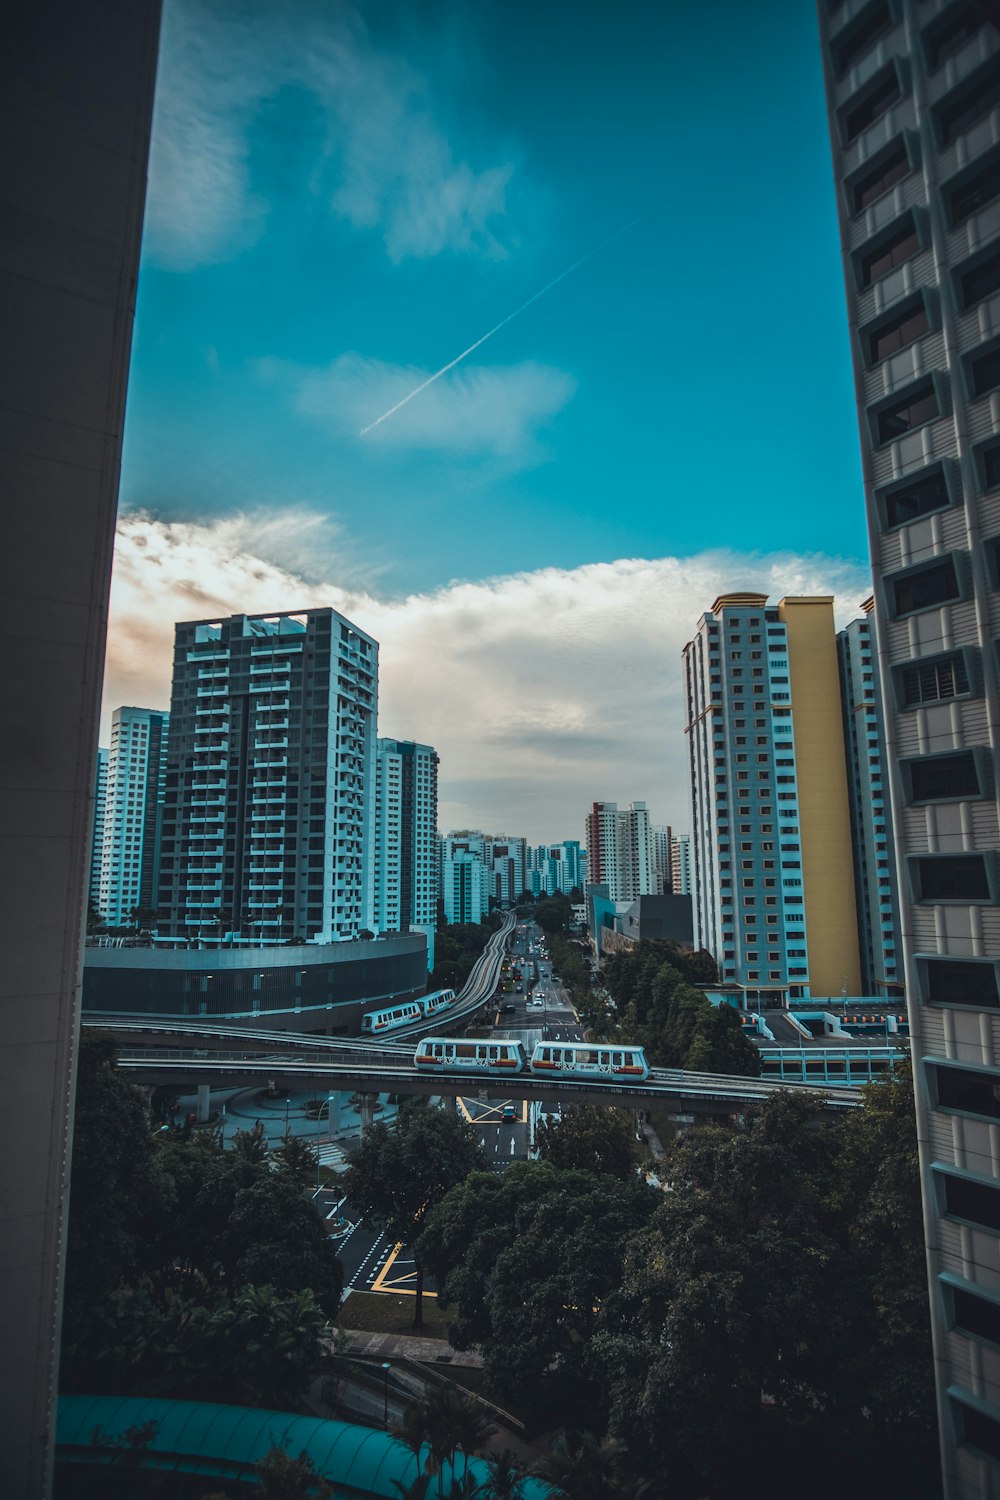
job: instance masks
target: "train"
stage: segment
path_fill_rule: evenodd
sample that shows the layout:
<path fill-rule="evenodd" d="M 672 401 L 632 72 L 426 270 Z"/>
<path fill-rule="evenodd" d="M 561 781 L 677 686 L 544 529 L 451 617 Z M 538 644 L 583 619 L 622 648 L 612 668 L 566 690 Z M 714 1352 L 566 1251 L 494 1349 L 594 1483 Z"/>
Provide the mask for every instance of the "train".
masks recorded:
<path fill-rule="evenodd" d="M 504 1076 L 524 1072 L 556 1078 L 630 1082 L 646 1080 L 650 1071 L 643 1048 L 627 1044 L 538 1042 L 528 1057 L 520 1040 L 480 1040 L 430 1037 L 420 1041 L 414 1055 L 414 1067 L 428 1071 Z"/>
<path fill-rule="evenodd" d="M 450 1007 L 455 1001 L 455 990 L 445 989 L 394 1006 L 367 1013 L 362 1019 L 361 1028 L 362 1034 L 381 1034 L 404 1025 L 424 1019 Z"/>

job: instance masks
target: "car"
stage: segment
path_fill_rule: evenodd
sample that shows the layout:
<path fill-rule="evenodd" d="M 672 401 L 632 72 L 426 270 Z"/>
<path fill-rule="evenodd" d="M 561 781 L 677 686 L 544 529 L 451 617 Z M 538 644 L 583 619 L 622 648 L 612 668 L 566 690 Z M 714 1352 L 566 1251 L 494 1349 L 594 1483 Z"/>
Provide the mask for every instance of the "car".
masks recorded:
<path fill-rule="evenodd" d="M 508 1102 L 504 1104 L 502 1111 L 502 1119 L 505 1121 L 514 1121 L 516 1118 L 516 1109 L 514 1103 Z"/>

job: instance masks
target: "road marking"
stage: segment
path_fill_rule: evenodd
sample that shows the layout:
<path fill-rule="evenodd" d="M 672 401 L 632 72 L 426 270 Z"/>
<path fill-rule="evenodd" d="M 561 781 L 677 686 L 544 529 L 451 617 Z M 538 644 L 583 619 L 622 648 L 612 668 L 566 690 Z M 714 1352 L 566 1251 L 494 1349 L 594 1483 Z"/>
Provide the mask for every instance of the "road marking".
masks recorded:
<path fill-rule="evenodd" d="M 510 1153 L 512 1157 L 515 1152 L 515 1142 L 512 1136 L 510 1143 Z"/>

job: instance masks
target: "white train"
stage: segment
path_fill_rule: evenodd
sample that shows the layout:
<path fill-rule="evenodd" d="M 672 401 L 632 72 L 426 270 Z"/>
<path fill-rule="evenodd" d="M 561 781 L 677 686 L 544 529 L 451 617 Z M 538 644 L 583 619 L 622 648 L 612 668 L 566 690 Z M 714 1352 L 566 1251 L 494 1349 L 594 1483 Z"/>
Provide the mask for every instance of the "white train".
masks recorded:
<path fill-rule="evenodd" d="M 454 989 L 445 989 L 397 1005 L 365 1014 L 362 1019 L 361 1030 L 363 1034 L 382 1033 L 433 1015 L 451 1006 L 455 1000 Z"/>
<path fill-rule="evenodd" d="M 424 1038 L 417 1046 L 414 1057 L 415 1067 L 443 1073 L 495 1073 L 499 1076 L 526 1071 L 555 1078 L 590 1078 L 596 1081 L 642 1081 L 650 1075 L 643 1048 L 624 1044 L 538 1042 L 528 1058 L 521 1041 L 499 1040 L 474 1040 L 459 1038 Z"/>

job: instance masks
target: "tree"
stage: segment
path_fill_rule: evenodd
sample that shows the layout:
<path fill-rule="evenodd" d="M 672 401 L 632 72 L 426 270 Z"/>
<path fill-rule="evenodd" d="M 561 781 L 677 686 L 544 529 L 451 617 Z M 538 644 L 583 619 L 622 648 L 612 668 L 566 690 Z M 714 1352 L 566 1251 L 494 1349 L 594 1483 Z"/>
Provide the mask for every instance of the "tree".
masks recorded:
<path fill-rule="evenodd" d="M 571 917 L 571 902 L 565 895 L 557 894 L 539 899 L 535 906 L 534 919 L 537 924 L 546 934 L 563 933 L 567 931 Z"/>
<path fill-rule="evenodd" d="M 684 1067 L 692 1071 L 751 1077 L 759 1077 L 761 1072 L 761 1058 L 759 1052 L 743 1029 L 739 1015 L 733 1007 L 725 1003 L 698 1012 L 690 1045 L 684 1059 Z"/>
<path fill-rule="evenodd" d="M 282 1146 L 274 1153 L 272 1158 L 275 1168 L 301 1187 L 315 1185 L 318 1167 L 318 1152 L 304 1137 L 288 1133 L 284 1138 Z"/>
<path fill-rule="evenodd" d="M 598 1438 L 591 1432 L 563 1431 L 552 1444 L 548 1452 L 536 1466 L 535 1473 L 555 1486 L 559 1494 L 569 1500 L 603 1500 L 607 1497 L 622 1493 L 626 1479 L 625 1462 L 627 1451 L 625 1444 L 613 1437 Z"/>
<path fill-rule="evenodd" d="M 439 1304 L 455 1311 L 448 1333 L 455 1347 L 482 1346 L 488 1391 L 524 1410 L 571 1413 L 600 1400 L 600 1385 L 590 1364 L 589 1342 L 602 1304 L 618 1283 L 625 1248 L 631 1236 L 646 1223 L 658 1197 L 641 1182 L 623 1183 L 578 1171 L 562 1171 L 542 1162 L 514 1164 L 502 1176 L 477 1172 L 453 1189 L 433 1212 L 418 1247 L 437 1280 Z"/>
<path fill-rule="evenodd" d="M 453 1114 L 420 1102 L 402 1106 L 392 1129 L 380 1120 L 371 1127 L 352 1156 L 342 1181 L 345 1194 L 360 1212 L 365 1223 L 392 1235 L 410 1246 L 414 1256 L 416 1283 L 414 1328 L 422 1328 L 422 1299 L 424 1267 L 417 1243 L 428 1214 L 447 1192 L 483 1164 L 482 1152 L 472 1129 Z"/>
<path fill-rule="evenodd" d="M 539 1123 L 536 1137 L 540 1158 L 559 1168 L 578 1168 L 595 1174 L 627 1179 L 635 1175 L 637 1163 L 634 1116 L 631 1111 L 595 1105 L 572 1105 L 564 1109 L 561 1119 Z"/>
<path fill-rule="evenodd" d="M 296 1459 L 291 1458 L 282 1448 L 272 1447 L 254 1468 L 258 1477 L 256 1493 L 262 1500 L 330 1500 L 333 1494 L 333 1487 L 318 1474 L 307 1452 L 303 1450 Z"/>
<path fill-rule="evenodd" d="M 491 1500 L 522 1500 L 524 1481 L 523 1472 L 513 1452 L 507 1448 L 491 1452 L 486 1458 L 490 1476 L 488 1493 Z"/>

